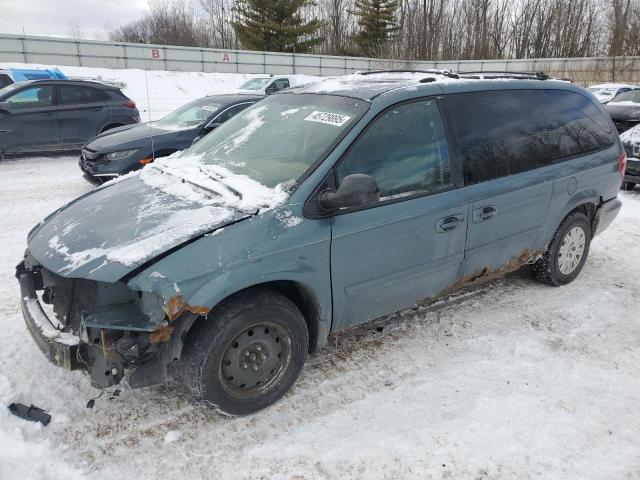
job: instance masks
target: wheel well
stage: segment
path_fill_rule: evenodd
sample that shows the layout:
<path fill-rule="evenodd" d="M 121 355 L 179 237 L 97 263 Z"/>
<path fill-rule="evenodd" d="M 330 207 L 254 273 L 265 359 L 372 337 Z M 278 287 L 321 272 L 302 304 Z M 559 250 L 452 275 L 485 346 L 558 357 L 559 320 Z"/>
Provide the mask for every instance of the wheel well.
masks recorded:
<path fill-rule="evenodd" d="M 259 286 L 269 288 L 279 293 L 294 303 L 300 310 L 306 322 L 309 334 L 309 353 L 314 353 L 318 344 L 318 340 L 320 319 L 320 307 L 314 294 L 310 288 L 298 282 L 292 281 L 273 281 L 255 286 Z"/>
<path fill-rule="evenodd" d="M 124 124 L 120 123 L 115 123 L 104 126 L 100 131 L 100 133 L 103 133 L 107 131 L 108 130 L 119 127 L 124 126 Z"/>
<path fill-rule="evenodd" d="M 597 214 L 597 210 L 602 202 L 601 198 L 598 205 L 590 202 L 582 204 L 573 209 L 567 216 L 574 212 L 580 212 L 584 214 L 588 219 L 592 229 L 592 232 L 594 232 L 596 225 Z"/>
<path fill-rule="evenodd" d="M 272 281 L 259 284 L 253 285 L 237 292 L 225 298 L 221 303 L 229 298 L 256 287 L 268 288 L 282 295 L 296 305 L 302 313 L 306 323 L 309 335 L 309 353 L 314 353 L 320 346 L 324 344 L 323 339 L 319 339 L 320 331 L 320 307 L 315 295 L 311 289 L 301 283 L 293 281 Z M 204 317 L 200 317 L 195 320 L 193 324 L 187 326 L 184 333 L 181 337 L 183 341 L 199 322 L 203 321 Z"/>

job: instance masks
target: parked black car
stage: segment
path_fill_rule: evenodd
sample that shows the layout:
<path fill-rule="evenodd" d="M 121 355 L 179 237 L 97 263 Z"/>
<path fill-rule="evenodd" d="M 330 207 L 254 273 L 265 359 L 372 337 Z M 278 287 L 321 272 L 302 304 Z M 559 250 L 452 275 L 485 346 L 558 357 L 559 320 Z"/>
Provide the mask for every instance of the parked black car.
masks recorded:
<path fill-rule="evenodd" d="M 92 81 L 74 80 L 32 80 L 13 84 L 0 89 L 0 155 L 40 152 L 48 152 L 80 149 L 86 142 L 100 133 L 113 128 L 139 122 L 139 113 L 134 102 L 127 97 L 115 86 Z"/>
<path fill-rule="evenodd" d="M 113 129 L 96 137 L 82 149 L 79 163 L 86 179 L 92 183 L 98 184 L 138 169 L 158 158 L 166 156 L 186 148 L 239 112 L 263 98 L 255 95 L 234 94 L 232 95 L 218 95 L 201 98 L 185 105 L 158 121 Z"/>
<path fill-rule="evenodd" d="M 640 125 L 638 125 L 620 135 L 621 140 L 627 156 L 626 170 L 622 187 L 628 190 L 633 190 L 637 184 L 640 184 Z"/>
<path fill-rule="evenodd" d="M 640 123 L 640 90 L 634 90 L 619 94 L 605 106 L 607 111 L 613 120 L 619 132 L 621 133 L 631 128 Z"/>

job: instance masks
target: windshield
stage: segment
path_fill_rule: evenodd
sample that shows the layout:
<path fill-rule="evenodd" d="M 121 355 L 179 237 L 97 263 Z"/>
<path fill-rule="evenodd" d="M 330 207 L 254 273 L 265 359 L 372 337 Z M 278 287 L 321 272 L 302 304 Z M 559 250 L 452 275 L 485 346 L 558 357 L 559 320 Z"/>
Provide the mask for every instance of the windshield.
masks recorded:
<path fill-rule="evenodd" d="M 613 103 L 625 102 L 636 103 L 640 103 L 640 91 L 630 91 L 619 94 L 610 102 Z"/>
<path fill-rule="evenodd" d="M 203 98 L 194 101 L 181 107 L 158 121 L 150 123 L 150 125 L 166 129 L 186 129 L 198 127 L 203 124 L 216 112 L 225 104 L 214 98 Z"/>
<path fill-rule="evenodd" d="M 242 84 L 239 88 L 243 90 L 253 90 L 257 91 L 261 89 L 271 78 L 253 78 Z"/>
<path fill-rule="evenodd" d="M 369 102 L 338 96 L 306 94 L 278 94 L 263 100 L 234 117 L 187 150 L 184 154 L 201 156 L 203 164 L 221 166 L 236 174 L 245 175 L 271 188 L 284 183 L 297 180 L 308 170 L 310 166 L 339 141 L 369 108 Z"/>

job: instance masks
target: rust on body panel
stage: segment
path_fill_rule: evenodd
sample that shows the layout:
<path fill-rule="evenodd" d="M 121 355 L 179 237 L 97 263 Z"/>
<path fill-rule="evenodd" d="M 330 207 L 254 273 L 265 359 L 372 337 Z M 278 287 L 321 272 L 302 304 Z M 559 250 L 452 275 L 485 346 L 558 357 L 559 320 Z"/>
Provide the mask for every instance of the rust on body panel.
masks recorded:
<path fill-rule="evenodd" d="M 211 309 L 207 307 L 195 305 L 191 305 L 187 303 L 182 295 L 177 295 L 170 298 L 166 304 L 166 311 L 169 322 L 172 322 L 185 312 L 193 313 L 202 316 L 207 316 Z"/>
<path fill-rule="evenodd" d="M 524 250 L 521 254 L 511 259 L 503 266 L 497 269 L 492 269 L 487 266 L 472 273 L 464 276 L 450 286 L 446 288 L 437 295 L 438 297 L 449 294 L 462 288 L 482 283 L 499 278 L 507 274 L 515 271 L 527 264 L 533 263 L 543 255 L 545 251 L 540 251 Z"/>
<path fill-rule="evenodd" d="M 152 343 L 164 343 L 170 340 L 174 331 L 174 326 L 170 324 L 177 319 L 183 314 L 189 312 L 201 316 L 207 316 L 211 309 L 207 307 L 195 305 L 191 305 L 187 303 L 182 295 L 177 295 L 170 298 L 165 305 L 165 309 L 169 324 L 161 326 L 149 334 L 149 341 Z"/>

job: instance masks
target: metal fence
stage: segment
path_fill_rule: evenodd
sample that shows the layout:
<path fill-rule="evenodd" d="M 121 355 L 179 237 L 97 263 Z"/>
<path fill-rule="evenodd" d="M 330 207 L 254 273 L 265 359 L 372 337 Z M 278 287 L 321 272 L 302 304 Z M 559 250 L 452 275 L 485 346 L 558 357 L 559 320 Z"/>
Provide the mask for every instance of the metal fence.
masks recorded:
<path fill-rule="evenodd" d="M 442 68 L 458 71 L 543 71 L 554 76 L 565 77 L 582 84 L 609 81 L 622 81 L 640 83 L 640 57 L 603 57 L 587 58 L 439 61 L 408 61 L 396 60 L 248 51 L 106 42 L 48 37 L 0 34 L 0 62 L 38 63 L 51 65 L 158 70 L 246 73 L 303 74 L 327 76 L 348 74 L 357 71 L 383 69 L 419 69 Z"/>

